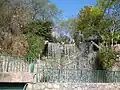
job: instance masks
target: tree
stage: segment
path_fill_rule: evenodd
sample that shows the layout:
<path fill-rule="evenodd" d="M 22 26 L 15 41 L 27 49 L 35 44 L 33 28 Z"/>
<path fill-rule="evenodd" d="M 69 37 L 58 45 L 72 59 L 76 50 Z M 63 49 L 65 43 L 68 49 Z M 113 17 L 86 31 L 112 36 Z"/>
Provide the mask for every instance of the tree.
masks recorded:
<path fill-rule="evenodd" d="M 4 0 L 0 1 L 1 6 L 0 7 L 1 12 L 0 13 L 0 21 L 1 19 L 0 26 L 0 46 L 4 52 L 5 49 L 5 51 L 9 51 L 7 50 L 10 49 L 11 46 L 13 42 L 14 36 L 14 35 L 16 36 L 20 35 L 21 32 L 23 27 L 27 25 L 31 19 L 31 17 L 28 9 L 25 8 L 20 4 L 15 1 L 10 2 L 12 1 L 10 0 Z M 23 0 L 18 0 L 21 1 Z"/>
<path fill-rule="evenodd" d="M 104 68 L 108 68 L 112 67 L 113 63 L 114 64 L 116 57 L 116 53 L 113 49 L 113 45 L 118 43 L 120 40 L 120 35 L 119 37 L 120 31 L 120 27 L 119 29 L 120 25 L 120 19 L 119 21 L 120 12 L 119 14 L 120 8 L 119 10 L 120 6 L 119 7 L 120 3 L 119 0 L 105 0 L 107 1 L 103 0 L 98 0 L 98 2 L 97 6 L 101 6 L 98 8 L 102 8 L 104 11 L 104 17 L 106 21 L 109 25 L 107 25 L 106 30 L 104 30 L 105 33 L 102 35 L 103 37 L 104 42 L 103 43 L 101 47 L 102 47 L 99 52 L 100 52 L 100 55 L 101 61 L 103 64 Z M 108 32 L 106 33 L 106 31 L 110 31 Z"/>
<path fill-rule="evenodd" d="M 41 21 L 34 21 L 30 23 L 27 27 L 27 29 L 26 27 L 23 33 L 24 34 L 30 34 L 30 33 L 34 35 L 36 35 L 42 37 L 46 40 L 50 41 L 52 38 L 52 34 L 51 36 L 53 24 L 51 21 L 43 21 L 45 22 Z"/>
<path fill-rule="evenodd" d="M 61 43 L 64 42 L 66 44 L 70 43 L 70 38 L 69 37 L 64 35 L 60 35 L 57 39 L 57 42 Z"/>
<path fill-rule="evenodd" d="M 120 32 L 120 27 L 119 29 L 120 25 L 120 18 L 119 20 L 120 16 L 120 12 L 119 14 L 120 10 L 119 8 L 120 8 L 119 4 L 120 6 L 120 4 L 119 0 L 105 0 L 107 1 L 103 0 L 98 0 L 98 4 L 96 6 L 104 10 L 104 17 L 106 21 L 109 25 L 107 27 L 108 32 L 109 30 L 109 34 L 111 39 L 112 47 L 113 45 L 116 41 L 117 39 L 119 42 L 120 37 L 119 39 L 119 34 L 115 34 L 118 33 Z M 114 39 L 115 37 L 115 41 Z"/>
<path fill-rule="evenodd" d="M 73 18 L 71 18 L 65 21 L 61 21 L 60 24 L 61 31 L 65 32 L 67 36 L 67 33 L 71 34 L 70 35 L 70 37 L 72 37 L 74 33 L 75 29 L 75 20 L 77 19 Z"/>
<path fill-rule="evenodd" d="M 98 28 L 100 24 L 102 19 L 103 19 L 103 14 L 104 16 L 103 10 L 100 9 L 96 7 L 90 6 L 86 6 L 85 8 L 84 6 L 84 10 L 83 8 L 78 15 L 78 17 L 76 21 L 76 30 L 80 30 L 83 34 L 85 38 L 86 39 L 87 39 L 91 36 L 96 35 L 100 35 L 98 34 L 102 31 L 100 29 L 102 28 Z"/>
<path fill-rule="evenodd" d="M 88 8 L 88 6 L 81 10 L 78 16 L 76 24 L 76 29 L 81 31 L 83 34 L 86 40 L 88 40 L 90 36 L 94 37 L 97 36 L 102 39 L 102 43 L 100 43 L 97 47 L 99 48 L 99 52 L 100 60 L 104 68 L 104 69 L 108 69 L 108 68 L 112 67 L 112 66 L 114 63 L 116 58 L 116 54 L 112 48 L 111 45 L 113 45 L 114 41 L 113 40 L 115 36 L 115 24 L 116 26 L 113 15 L 111 17 L 111 13 L 107 13 L 106 11 L 109 7 L 109 6 L 111 7 L 112 5 L 113 4 L 109 5 L 108 4 L 107 9 L 105 5 L 105 9 L 97 7 L 89 6 Z M 92 41 L 93 44 L 96 45 L 96 43 Z M 107 5 L 106 4 L 105 1 L 103 4 Z M 113 11 L 112 12 L 113 14 Z"/>
<path fill-rule="evenodd" d="M 97 0 L 97 2 L 96 6 L 100 8 L 101 10 L 102 8 L 105 13 L 106 11 L 106 10 L 110 8 L 116 1 L 119 1 L 117 0 Z"/>
<path fill-rule="evenodd" d="M 17 3 L 16 1 L 12 1 L 11 3 L 11 0 L 7 0 L 1 3 L 6 4 L 0 8 L 1 9 L 0 18 L 0 20 L 3 22 L 0 22 L 1 31 L 2 29 L 6 29 L 7 32 L 10 32 L 14 34 L 14 33 L 21 32 L 22 28 L 30 22 L 31 18 L 30 11 L 26 8 L 21 5 L 23 4 L 17 5 L 21 2 L 23 1 L 21 0 L 17 0 Z M 8 30 L 10 31 L 7 31 Z"/>
<path fill-rule="evenodd" d="M 54 22 L 56 22 L 56 18 L 58 21 L 59 15 L 62 12 L 56 7 L 57 6 L 53 4 L 48 0 L 26 0 L 25 6 L 26 5 L 32 12 L 32 21 L 24 28 L 22 33 L 28 36 L 29 36 L 28 39 L 29 45 L 30 43 L 29 47 L 30 45 L 28 56 L 27 54 L 27 58 L 38 58 L 38 55 L 41 53 L 39 52 L 42 48 L 43 50 L 44 40 L 53 41 L 52 33 L 53 25 L 54 27 Z M 40 40 L 39 42 L 37 41 Z"/>
<path fill-rule="evenodd" d="M 25 41 L 26 42 L 27 39 L 27 43 L 26 45 L 29 44 L 29 50 L 25 50 L 28 51 L 27 56 L 27 58 L 31 58 L 36 59 L 40 53 L 41 50 L 44 46 L 44 40 L 52 41 L 52 31 L 54 24 L 54 22 L 58 21 L 59 16 L 61 12 L 56 6 L 57 5 L 53 4 L 48 0 L 12 0 L 1 0 L 0 3 L 0 11 L 1 9 L 0 16 L 0 20 L 3 22 L 0 22 L 0 50 L 1 52 L 1 47 L 6 51 L 11 48 L 11 44 L 12 45 L 17 41 L 15 40 L 19 40 L 22 42 L 20 43 L 24 43 L 23 41 Z M 20 37 L 24 37 L 22 39 L 24 38 L 24 40 L 20 40 L 22 38 Z M 19 36 L 19 39 L 14 39 L 17 38 L 18 38 Z M 17 44 L 19 44 L 18 42 Z M 24 47 L 24 44 L 23 45 Z"/>
<path fill-rule="evenodd" d="M 111 2 L 113 3 L 107 6 L 107 9 L 106 9 L 106 7 L 104 7 L 105 9 L 99 7 L 98 8 L 98 4 L 96 7 L 91 6 L 93 7 L 89 6 L 91 7 L 86 7 L 82 10 L 80 12 L 78 16 L 76 25 L 76 29 L 81 31 L 85 37 L 85 39 L 88 39 L 88 37 L 96 35 L 100 37 L 103 40 L 108 42 L 109 40 L 109 44 L 114 43 L 113 39 L 115 36 L 114 32 L 119 30 L 119 24 L 120 26 L 118 16 L 115 16 L 114 12 L 115 13 L 120 8 L 116 9 L 118 8 L 112 10 L 108 13 L 104 10 L 107 10 L 108 8 L 110 8 L 114 6 L 112 5 L 116 3 Z M 101 6 L 102 1 L 100 4 Z M 119 37 L 118 35 L 117 37 Z"/>
<path fill-rule="evenodd" d="M 27 39 L 29 46 L 29 50 L 27 56 L 26 54 L 26 59 L 29 60 L 29 61 L 38 59 L 40 54 L 42 53 L 42 49 L 44 48 L 44 38 L 36 35 L 34 34 L 29 34 L 27 35 Z"/>
<path fill-rule="evenodd" d="M 28 6 L 28 8 L 29 6 L 32 12 L 32 13 L 33 20 L 37 20 L 50 21 L 48 20 L 52 21 L 50 20 L 55 21 L 57 19 L 58 21 L 59 15 L 60 13 L 61 15 L 61 10 L 58 9 L 55 4 L 53 4 L 48 0 L 28 0 L 26 1 Z"/>

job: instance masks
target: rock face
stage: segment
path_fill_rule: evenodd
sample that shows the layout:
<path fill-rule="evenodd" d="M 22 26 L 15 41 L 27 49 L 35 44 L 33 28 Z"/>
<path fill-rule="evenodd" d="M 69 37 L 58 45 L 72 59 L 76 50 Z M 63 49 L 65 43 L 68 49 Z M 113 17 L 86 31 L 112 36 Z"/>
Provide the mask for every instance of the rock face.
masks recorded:
<path fill-rule="evenodd" d="M 116 61 L 112 67 L 112 71 L 120 71 L 120 44 L 117 44 L 113 46 L 113 48 L 117 54 L 117 58 Z"/>
<path fill-rule="evenodd" d="M 117 44 L 113 46 L 114 50 L 118 53 L 120 53 L 120 44 Z"/>

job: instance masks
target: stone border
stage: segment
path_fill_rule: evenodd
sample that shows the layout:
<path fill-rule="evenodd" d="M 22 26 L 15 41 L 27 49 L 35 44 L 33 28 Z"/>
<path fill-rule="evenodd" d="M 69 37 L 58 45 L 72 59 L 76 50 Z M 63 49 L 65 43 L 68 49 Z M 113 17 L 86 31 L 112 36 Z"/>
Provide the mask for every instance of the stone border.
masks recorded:
<path fill-rule="evenodd" d="M 120 90 L 120 83 L 78 83 L 80 84 L 74 83 L 38 83 L 36 84 L 28 84 L 28 86 L 26 90 Z"/>

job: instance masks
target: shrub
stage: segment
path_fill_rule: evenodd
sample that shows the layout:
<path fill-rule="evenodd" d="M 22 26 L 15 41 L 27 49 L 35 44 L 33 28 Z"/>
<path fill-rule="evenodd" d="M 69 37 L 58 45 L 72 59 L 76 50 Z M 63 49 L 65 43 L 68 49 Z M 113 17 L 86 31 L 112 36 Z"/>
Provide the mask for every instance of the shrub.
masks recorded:
<path fill-rule="evenodd" d="M 34 60 L 38 58 L 39 58 L 39 54 L 41 53 L 43 48 L 44 48 L 44 39 L 42 37 L 35 35 L 30 34 L 26 36 L 28 37 L 27 38 L 29 46 L 29 50 L 27 56 L 26 55 L 27 60 Z"/>
<path fill-rule="evenodd" d="M 109 46 L 106 46 L 102 45 L 100 51 L 99 49 L 100 60 L 102 64 L 104 69 L 108 69 L 112 67 L 112 66 L 115 62 L 116 58 L 116 54 L 114 50 Z"/>

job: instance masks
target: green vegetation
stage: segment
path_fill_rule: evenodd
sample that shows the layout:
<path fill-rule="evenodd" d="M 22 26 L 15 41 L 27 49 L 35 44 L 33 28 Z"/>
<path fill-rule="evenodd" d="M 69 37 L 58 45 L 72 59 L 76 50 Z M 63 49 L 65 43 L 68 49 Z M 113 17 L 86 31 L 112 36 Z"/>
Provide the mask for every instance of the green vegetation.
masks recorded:
<path fill-rule="evenodd" d="M 53 25 L 54 27 L 54 22 L 58 21 L 59 15 L 61 12 L 57 7 L 48 0 L 32 0 L 32 3 L 31 0 L 16 0 L 13 1 L 9 0 L 1 0 L 0 3 L 0 11 L 1 9 L 0 16 L 0 21 L 3 21 L 1 22 L 0 23 L 0 52 L 8 53 L 8 54 L 16 56 L 17 55 L 26 57 L 29 60 L 36 60 L 44 47 L 44 44 L 45 40 L 52 41 L 52 36 L 51 36 Z"/>
<path fill-rule="evenodd" d="M 112 48 L 107 46 L 101 45 L 101 49 L 99 51 L 100 60 L 102 61 L 100 61 L 102 64 L 104 69 L 108 69 L 112 67 L 115 62 L 116 56 L 116 52 L 112 50 Z"/>
<path fill-rule="evenodd" d="M 51 37 L 52 29 L 53 23 L 49 21 L 43 21 L 45 22 L 39 21 L 33 21 L 35 22 L 31 22 L 25 29 L 23 33 L 24 34 L 27 36 L 27 40 L 29 45 L 29 49 L 27 57 L 28 60 L 35 59 L 35 61 L 38 57 L 39 59 L 39 53 L 40 55 L 44 47 L 44 42 L 45 40 L 52 41 L 52 35 Z"/>
<path fill-rule="evenodd" d="M 31 35 L 33 34 L 29 35 L 27 39 L 29 47 L 29 49 L 28 53 L 26 57 L 28 60 L 37 60 L 35 59 L 39 58 L 39 54 L 41 53 L 43 48 L 44 48 L 44 39 L 43 38 L 36 35 Z"/>
<path fill-rule="evenodd" d="M 37 21 L 31 22 L 25 29 L 23 33 L 25 34 L 29 33 L 27 34 L 33 34 L 39 36 L 44 37 L 44 39 L 50 41 L 52 38 L 52 34 L 51 36 L 53 24 L 52 21 L 44 21 L 44 22 L 39 20 Z"/>
<path fill-rule="evenodd" d="M 60 10 L 52 3 L 48 0 L 13 0 L 15 1 L 9 0 L 1 0 L 0 3 L 0 22 L 0 52 L 5 53 L 12 55 L 17 55 L 26 57 L 29 60 L 36 60 L 44 47 L 44 44 L 45 40 L 59 42 L 59 43 L 63 42 L 68 43 L 70 42 L 70 38 L 74 39 L 76 41 L 83 41 L 80 39 L 84 38 L 84 40 L 89 40 L 90 37 L 94 37 L 97 36 L 102 42 L 98 41 L 99 51 L 99 55 L 104 68 L 109 68 L 114 64 L 116 57 L 116 53 L 113 49 L 113 45 L 116 44 L 120 43 L 120 4 L 119 0 L 97 0 L 97 4 L 94 6 L 86 6 L 78 13 L 78 17 L 70 19 L 66 21 L 61 21 L 59 24 L 58 21 L 60 21 L 59 17 L 61 13 L 61 10 Z M 65 34 L 64 36 L 62 32 L 59 37 L 56 38 L 52 36 L 52 29 L 54 32 L 54 27 L 57 23 Z M 83 36 L 79 37 L 78 32 L 81 32 Z M 68 34 L 72 36 L 67 36 Z M 77 31 L 77 36 L 76 34 Z"/>
<path fill-rule="evenodd" d="M 119 27 L 119 11 L 118 13 L 119 7 L 119 2 L 116 0 L 111 0 L 107 1 L 103 0 L 98 0 L 98 2 L 96 6 L 87 6 L 82 9 L 78 15 L 75 22 L 76 24 L 76 30 L 81 31 L 84 36 L 84 39 L 87 40 L 88 40 L 90 36 L 95 37 L 93 36 L 97 36 L 102 40 L 102 44 L 101 42 L 98 42 L 99 47 L 100 45 L 99 51 L 101 63 L 102 63 L 104 68 L 106 69 L 112 67 L 112 66 L 114 63 L 116 58 L 116 54 L 114 50 L 113 49 L 113 45 L 118 43 L 120 39 L 119 32 L 120 34 Z"/>
<path fill-rule="evenodd" d="M 70 42 L 70 38 L 64 35 L 60 35 L 57 39 L 57 42 L 62 43 L 60 42 L 65 42 L 63 43 L 68 44 Z"/>
<path fill-rule="evenodd" d="M 76 29 L 81 31 L 84 35 L 85 39 L 89 39 L 88 38 L 93 35 L 98 35 L 100 32 L 101 31 L 99 27 L 101 26 L 99 26 L 101 22 L 100 21 L 103 17 L 103 11 L 100 9 L 96 7 L 90 6 L 86 6 L 85 8 L 81 10 L 78 16 L 78 18 L 76 24 Z"/>

